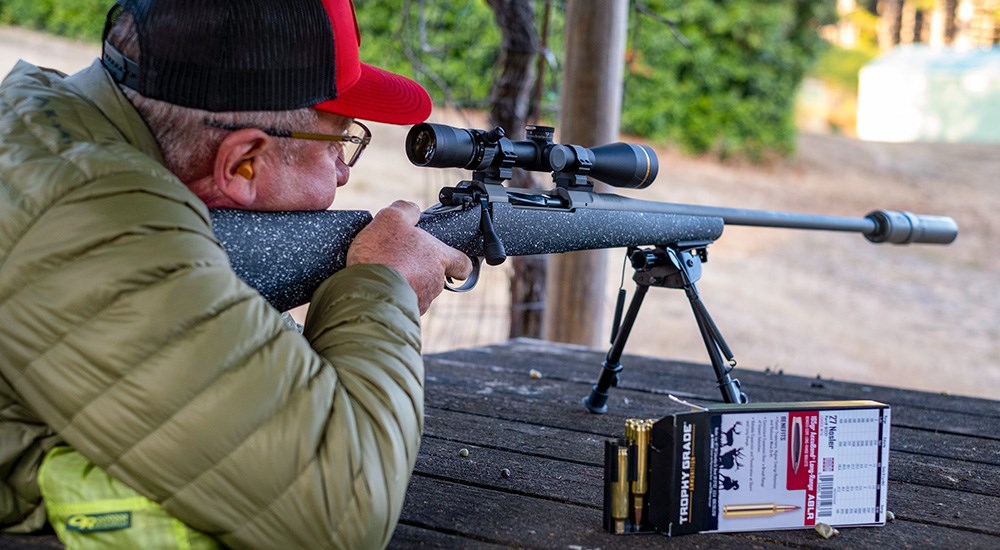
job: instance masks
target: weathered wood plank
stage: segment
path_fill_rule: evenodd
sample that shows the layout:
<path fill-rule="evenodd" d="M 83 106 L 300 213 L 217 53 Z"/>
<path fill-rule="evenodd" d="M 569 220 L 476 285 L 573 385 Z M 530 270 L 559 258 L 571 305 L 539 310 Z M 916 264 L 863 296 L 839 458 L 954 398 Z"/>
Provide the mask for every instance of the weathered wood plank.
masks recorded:
<path fill-rule="evenodd" d="M 754 401 L 790 401 L 841 399 L 877 399 L 899 408 L 904 406 L 931 411 L 928 416 L 941 418 L 930 428 L 966 430 L 961 433 L 983 436 L 988 434 L 997 437 L 1000 432 L 992 429 L 1000 418 L 1000 401 L 972 398 L 953 398 L 945 395 L 886 387 L 803 377 L 771 374 L 740 368 L 735 372 Z M 535 346 L 534 341 L 517 340 L 512 342 L 510 349 L 501 346 L 463 350 L 447 355 L 450 360 L 468 361 L 494 370 L 509 369 L 513 372 L 525 372 L 530 367 L 520 365 L 525 356 L 533 356 L 531 367 L 539 370 L 546 376 L 590 385 L 596 381 L 604 355 L 598 352 L 571 347 L 548 345 L 557 351 L 546 354 L 544 346 Z M 719 402 L 720 396 L 714 385 L 714 375 L 709 365 L 661 360 L 638 356 L 625 356 L 620 388 L 659 393 L 672 392 L 680 396 L 688 395 Z M 981 415 L 991 419 L 967 430 L 964 425 L 953 422 L 957 415 L 962 418 Z"/>
<path fill-rule="evenodd" d="M 893 425 L 912 427 L 1000 440 L 1000 401 L 964 398 L 957 399 L 933 394 L 831 381 L 817 381 L 795 376 L 769 376 L 754 372 L 756 383 L 744 375 L 753 371 L 740 371 L 744 384 L 755 402 L 855 399 L 876 399 L 890 404 L 893 408 Z M 586 395 L 596 378 L 601 357 L 595 353 L 572 348 L 568 352 L 560 346 L 554 346 L 557 351 L 546 355 L 543 348 L 532 348 L 533 357 L 530 365 L 523 364 L 525 355 L 511 353 L 502 347 L 475 348 L 431 356 L 428 372 L 435 375 L 433 365 L 449 365 L 463 369 L 481 369 L 489 372 L 474 377 L 483 380 L 508 374 L 517 379 L 527 379 L 530 368 L 538 369 L 546 379 L 580 383 L 579 396 Z M 613 389 L 609 406 L 613 410 L 645 393 L 658 396 L 652 403 L 659 403 L 659 412 L 668 402 L 661 394 L 673 393 L 678 396 L 704 401 L 719 401 L 709 366 L 657 361 L 647 358 L 637 358 L 635 370 L 648 369 L 655 375 L 647 376 L 641 372 L 643 384 L 635 384 L 636 376 L 626 376 L 620 387 Z M 582 355 L 594 361 L 593 374 L 581 376 L 578 372 L 582 363 L 572 363 Z M 670 368 L 669 376 L 663 377 L 664 365 Z M 657 385 L 657 379 L 665 384 Z"/>
<path fill-rule="evenodd" d="M 993 465 L 985 465 L 950 459 L 905 453 L 895 453 L 890 450 L 889 471 L 889 479 L 926 486 L 991 496 L 1000 494 L 1000 467 Z"/>
<path fill-rule="evenodd" d="M 950 527 L 959 529 L 1000 536 L 1000 495 L 984 495 L 905 483 L 890 480 L 888 508 L 899 519 Z"/>
<path fill-rule="evenodd" d="M 466 537 L 459 534 L 446 533 L 409 525 L 399 524 L 394 532 L 393 536 L 389 543 L 387 548 L 394 550 L 423 549 L 458 550 L 497 550 L 508 547 Z"/>
<path fill-rule="evenodd" d="M 603 464 L 603 447 L 605 439 L 610 439 L 611 435 L 599 435 L 556 427 L 497 418 L 487 419 L 480 415 L 466 412 L 444 410 L 432 407 L 425 410 L 425 435 L 455 442 L 459 447 L 467 445 L 492 446 L 506 450 L 516 450 L 525 454 L 594 466 Z"/>
<path fill-rule="evenodd" d="M 838 537 L 827 541 L 811 530 L 774 531 L 745 533 L 692 535 L 665 540 L 659 535 L 637 536 L 614 536 L 602 530 L 600 510 L 451 482 L 417 475 L 411 483 L 403 515 L 403 523 L 448 533 L 458 533 L 493 544 L 532 548 L 574 547 L 589 548 L 659 548 L 665 545 L 680 548 L 839 548 L 850 547 L 925 548 L 945 546 L 959 548 L 995 548 L 1000 541 L 1000 536 L 899 519 L 879 528 L 842 528 Z"/>
<path fill-rule="evenodd" d="M 827 540 L 812 532 L 813 539 L 807 541 L 809 547 L 814 548 L 927 548 L 996 549 L 1000 543 L 1000 536 L 964 531 L 928 524 L 897 520 L 880 527 L 841 528 L 839 535 Z M 792 545 L 796 545 L 802 538 L 802 531 L 772 531 L 764 533 L 770 541 Z"/>
<path fill-rule="evenodd" d="M 451 441 L 445 441 L 432 437 L 425 437 L 422 442 L 415 471 L 423 475 L 540 498 L 554 499 L 564 502 L 595 508 L 602 507 L 603 489 L 603 468 L 559 460 L 521 454 L 517 452 L 469 444 L 461 446 Z M 469 451 L 467 456 L 459 456 L 460 448 Z"/>
<path fill-rule="evenodd" d="M 661 548 L 668 543 L 661 535 L 616 536 L 603 531 L 600 511 L 596 509 L 449 482 L 417 475 L 411 481 L 401 521 L 407 525 L 448 533 L 461 533 L 476 540 L 518 548 L 625 548 L 632 549 Z M 690 549 L 698 548 L 731 549 L 759 548 L 763 549 L 795 547 L 784 543 L 777 543 L 767 540 L 754 540 L 738 535 L 711 534 L 675 538 L 668 542 L 671 547 Z"/>
<path fill-rule="evenodd" d="M 742 367 L 735 372 L 755 401 L 764 401 L 755 397 L 754 393 L 765 388 L 802 392 L 804 396 L 795 400 L 851 399 L 867 399 L 866 394 L 878 393 L 883 401 L 894 405 L 909 405 L 933 410 L 957 412 L 966 415 L 984 415 L 1000 420 L 1000 401 L 967 397 L 956 398 L 941 394 L 834 380 L 775 374 Z M 523 370 L 535 368 L 550 376 L 587 383 L 595 382 L 606 351 L 528 339 L 516 339 L 501 344 L 451 351 L 430 356 L 434 358 L 446 358 L 485 366 Z M 635 389 L 650 388 L 666 390 L 675 388 L 679 378 L 686 379 L 699 389 L 697 395 L 715 400 L 721 398 L 714 386 L 714 379 L 711 368 L 707 363 L 701 364 L 626 354 L 621 361 L 625 366 L 621 386 Z M 531 364 L 524 364 L 526 357 L 532 357 Z"/>
<path fill-rule="evenodd" d="M 996 465 L 1000 465 L 1000 440 L 975 438 L 974 437 L 909 428 L 893 423 L 891 434 L 891 450 L 900 451 L 923 455 L 958 459 L 969 462 Z"/>

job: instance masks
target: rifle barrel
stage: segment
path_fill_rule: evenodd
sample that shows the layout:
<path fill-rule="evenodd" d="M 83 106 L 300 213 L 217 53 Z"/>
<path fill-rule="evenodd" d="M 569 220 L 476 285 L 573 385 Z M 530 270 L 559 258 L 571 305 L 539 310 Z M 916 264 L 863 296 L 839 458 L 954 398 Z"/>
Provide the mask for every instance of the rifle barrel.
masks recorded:
<path fill-rule="evenodd" d="M 950 217 L 914 214 L 902 211 L 878 210 L 860 218 L 810 214 L 658 202 L 633 199 L 614 194 L 594 193 L 587 199 L 588 205 L 601 209 L 643 211 L 669 214 L 721 218 L 726 225 L 734 225 L 848 232 L 860 233 L 874 243 L 906 244 L 910 243 L 949 244 L 957 237 L 958 229 L 956 222 Z"/>

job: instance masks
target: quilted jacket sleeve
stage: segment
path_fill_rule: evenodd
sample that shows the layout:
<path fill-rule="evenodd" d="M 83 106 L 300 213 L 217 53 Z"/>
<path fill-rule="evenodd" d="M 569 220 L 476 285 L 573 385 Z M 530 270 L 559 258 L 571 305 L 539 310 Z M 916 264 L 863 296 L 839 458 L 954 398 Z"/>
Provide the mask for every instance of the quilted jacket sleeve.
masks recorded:
<path fill-rule="evenodd" d="M 59 199 L 19 235 L 4 260 L 0 304 L 4 373 L 19 398 L 81 453 L 116 477 L 161 504 L 174 516 L 232 546 L 263 548 L 381 547 L 391 538 L 417 452 L 422 424 L 422 371 L 416 298 L 400 274 L 384 266 L 354 266 L 330 278 L 316 293 L 303 335 L 284 329 L 279 314 L 234 276 L 200 209 L 167 193 L 138 191 L 128 183 L 149 174 L 102 174 L 100 185 L 83 186 Z"/>

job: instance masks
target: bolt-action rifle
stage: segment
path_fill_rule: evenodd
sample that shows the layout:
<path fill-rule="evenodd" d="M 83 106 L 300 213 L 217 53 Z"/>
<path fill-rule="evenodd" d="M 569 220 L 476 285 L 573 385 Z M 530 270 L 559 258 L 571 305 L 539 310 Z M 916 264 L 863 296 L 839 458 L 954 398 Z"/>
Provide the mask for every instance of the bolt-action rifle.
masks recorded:
<path fill-rule="evenodd" d="M 855 218 L 654 202 L 594 191 L 593 179 L 620 188 L 642 189 L 650 185 L 658 173 L 658 160 L 651 147 L 618 142 L 591 148 L 553 143 L 552 127 L 528 126 L 526 141 L 510 141 L 499 127 L 487 132 L 426 123 L 413 126 L 405 142 L 406 154 L 413 164 L 426 167 L 456 167 L 472 170 L 472 178 L 441 190 L 438 204 L 423 212 L 418 226 L 474 259 L 474 273 L 456 291 L 467 291 L 476 285 L 482 261 L 497 266 L 508 256 L 543 254 L 609 248 L 626 248 L 637 287 L 623 319 L 624 294 L 620 294 L 612 329 L 612 344 L 597 381 L 583 403 L 591 412 L 606 413 L 608 393 L 622 369 L 620 359 L 644 297 L 650 287 L 683 288 L 692 308 L 725 401 L 734 404 L 749 400 L 730 373 L 736 365 L 733 354 L 701 299 L 697 287 L 709 245 L 721 236 L 725 224 L 837 231 L 862 233 L 871 243 L 952 243 L 959 228 L 951 218 L 880 210 Z M 348 247 L 359 231 L 373 219 L 367 211 L 266 212 L 212 210 L 213 230 L 229 254 L 234 271 L 281 312 L 306 303 L 320 283 L 345 265 Z M 545 191 L 505 188 L 515 168 L 551 173 L 555 188 Z"/>

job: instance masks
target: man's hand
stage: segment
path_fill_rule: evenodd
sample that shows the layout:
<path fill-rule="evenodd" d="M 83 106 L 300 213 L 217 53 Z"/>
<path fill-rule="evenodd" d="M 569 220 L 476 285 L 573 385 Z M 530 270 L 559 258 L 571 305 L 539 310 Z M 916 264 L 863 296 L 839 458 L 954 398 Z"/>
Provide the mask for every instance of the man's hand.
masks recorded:
<path fill-rule="evenodd" d="M 414 203 L 400 200 L 381 210 L 374 217 L 372 222 L 359 233 L 349 248 L 346 261 L 348 266 L 365 263 L 385 264 L 398 270 L 407 280 L 416 293 L 421 314 L 425 313 L 431 303 L 444 289 L 445 278 L 464 279 L 471 273 L 472 263 L 466 255 L 446 245 L 425 231 L 416 227 L 420 214 L 419 207 Z"/>

